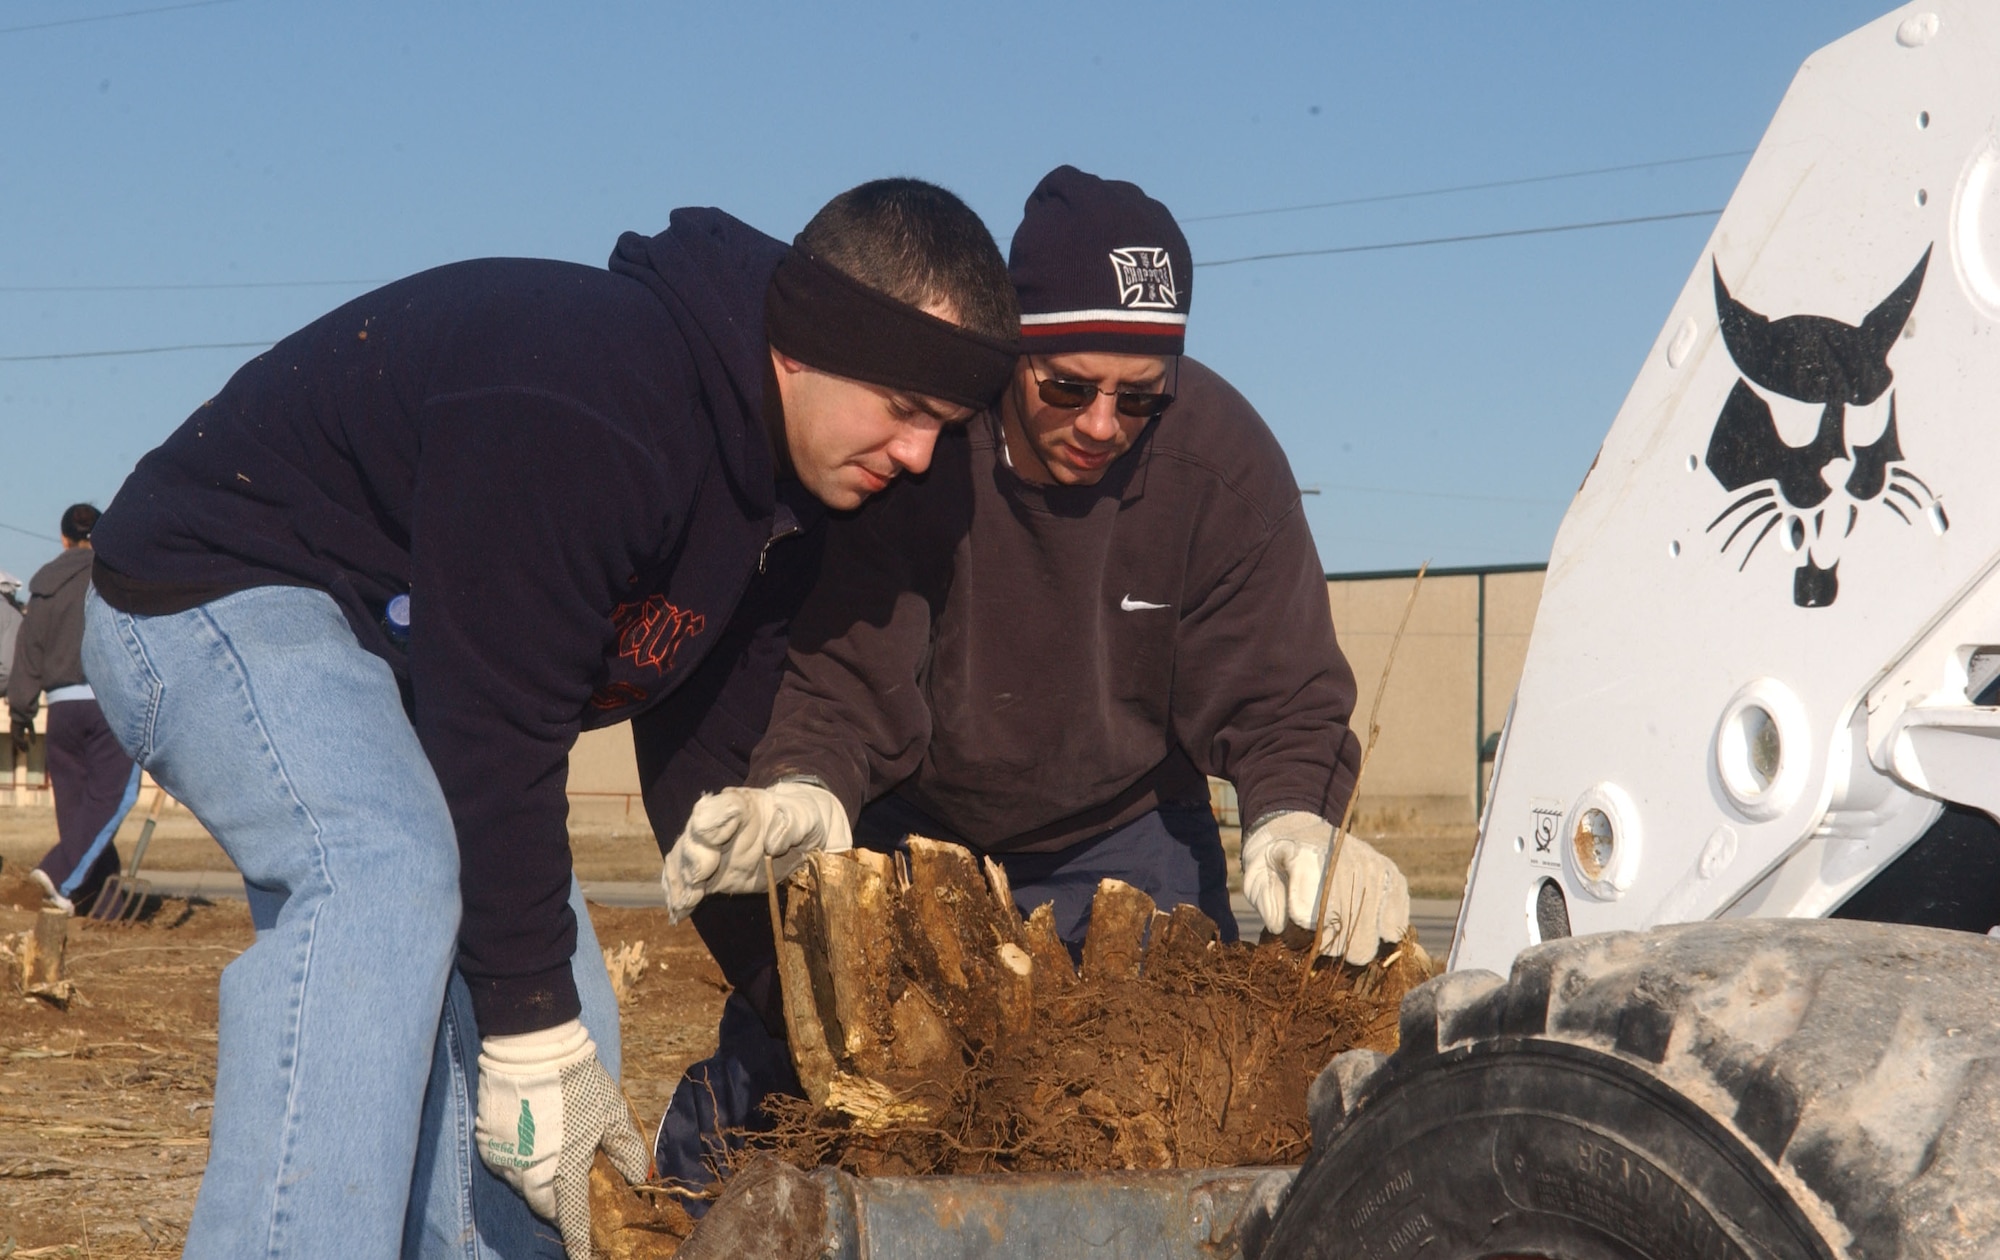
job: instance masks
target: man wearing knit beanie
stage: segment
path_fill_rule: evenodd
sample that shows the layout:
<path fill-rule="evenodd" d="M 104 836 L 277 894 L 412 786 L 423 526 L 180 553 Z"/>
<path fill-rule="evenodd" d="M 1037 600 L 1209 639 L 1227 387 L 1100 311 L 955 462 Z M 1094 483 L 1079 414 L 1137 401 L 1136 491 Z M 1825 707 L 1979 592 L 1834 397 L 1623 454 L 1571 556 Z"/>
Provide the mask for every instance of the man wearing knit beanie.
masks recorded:
<path fill-rule="evenodd" d="M 1000 403 L 939 443 L 931 473 L 870 505 L 830 534 L 822 583 L 794 625 L 791 664 L 745 786 L 703 798 L 681 839 L 731 845 L 745 871 L 768 854 L 781 877 L 809 848 L 897 847 L 912 833 L 959 842 L 1002 865 L 1022 912 L 1052 901 L 1059 935 L 1079 952 L 1098 881 L 1115 877 L 1147 891 L 1161 908 L 1194 903 L 1234 941 L 1225 860 L 1203 776 L 1232 780 L 1250 825 L 1243 848 L 1244 890 L 1270 929 L 1309 933 L 1334 830 L 1356 778 L 1359 744 L 1348 727 L 1357 691 L 1329 617 L 1322 571 L 1283 450 L 1250 405 L 1213 371 L 1182 355 L 1194 281 L 1188 244 L 1166 208 L 1137 187 L 1062 166 L 1040 181 L 1013 238 L 1009 269 L 1021 302 L 1023 353 Z M 755 1123 L 764 1092 L 798 1089 L 782 1046 L 763 899 L 702 896 L 745 889 L 692 877 L 668 881 L 669 909 L 693 915 L 735 986 L 716 1057 L 689 1070 L 655 1143 L 661 1173 L 700 1182 L 718 1131 Z M 1408 925 L 1408 885 L 1391 861 L 1349 836 L 1333 872 L 1320 951 L 1361 965 L 1401 939 Z"/>

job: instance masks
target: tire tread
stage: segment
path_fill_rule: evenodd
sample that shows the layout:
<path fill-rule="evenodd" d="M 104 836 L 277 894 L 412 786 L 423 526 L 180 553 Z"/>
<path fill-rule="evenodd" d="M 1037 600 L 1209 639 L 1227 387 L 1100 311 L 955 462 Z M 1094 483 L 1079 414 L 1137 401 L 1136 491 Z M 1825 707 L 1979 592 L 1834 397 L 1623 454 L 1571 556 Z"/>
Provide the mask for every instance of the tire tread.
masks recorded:
<path fill-rule="evenodd" d="M 1369 1102 L 1458 1047 L 1523 1038 L 1567 1042 L 1636 1063 L 1719 1119 L 1762 1154 L 1835 1248 L 1858 1258 L 2000 1256 L 2000 941 L 1960 932 L 1848 921 L 1738 920 L 1566 939 L 1527 950 L 1505 980 L 1486 972 L 1449 973 L 1413 991 L 1402 1006 L 1400 1049 L 1383 1062 L 1341 1056 L 1315 1086 L 1314 1157 L 1367 1115 Z"/>

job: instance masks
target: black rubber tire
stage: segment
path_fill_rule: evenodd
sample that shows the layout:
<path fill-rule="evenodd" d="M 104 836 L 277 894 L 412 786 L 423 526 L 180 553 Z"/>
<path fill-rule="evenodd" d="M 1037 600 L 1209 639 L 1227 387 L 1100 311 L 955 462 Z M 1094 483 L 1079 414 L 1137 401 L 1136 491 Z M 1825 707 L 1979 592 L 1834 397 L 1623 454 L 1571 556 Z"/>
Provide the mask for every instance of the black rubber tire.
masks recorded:
<path fill-rule="evenodd" d="M 1507 981 L 1486 972 L 1452 973 L 1411 992 L 1402 1009 L 1400 1047 L 1393 1057 L 1357 1051 L 1336 1059 L 1312 1088 L 1313 1151 L 1272 1218 L 1246 1231 L 1252 1260 L 1304 1257 L 1545 1257 L 1554 1260 L 1709 1257 L 1964 1257 L 2000 1255 L 2000 940 L 1926 928 L 1855 922 L 1736 920 L 1557 941 L 1523 952 Z"/>

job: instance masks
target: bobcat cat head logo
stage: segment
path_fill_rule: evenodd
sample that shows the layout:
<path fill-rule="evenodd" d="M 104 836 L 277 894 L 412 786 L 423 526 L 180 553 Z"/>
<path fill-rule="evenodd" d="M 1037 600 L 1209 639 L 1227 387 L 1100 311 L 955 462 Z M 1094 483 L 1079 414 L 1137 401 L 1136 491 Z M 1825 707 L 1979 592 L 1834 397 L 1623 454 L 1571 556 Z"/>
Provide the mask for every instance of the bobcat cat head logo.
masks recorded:
<path fill-rule="evenodd" d="M 1903 331 L 1922 286 L 1931 252 L 1928 248 L 1909 275 L 1855 326 L 1819 315 L 1792 315 L 1773 320 L 1736 301 L 1713 262 L 1716 309 L 1724 344 L 1741 375 L 1723 405 L 1707 446 L 1707 468 L 1726 491 L 1741 493 L 1708 525 L 1710 535 L 1729 525 L 1719 544 L 1724 554 L 1745 538 L 1739 572 L 1774 532 L 1783 551 L 1799 556 L 1793 583 L 1793 601 L 1800 607 L 1827 607 L 1837 599 L 1839 551 L 1862 519 L 1864 508 L 1880 505 L 1907 525 L 1922 515 L 1939 535 L 1949 526 L 1942 505 L 1921 478 L 1905 466 L 1888 355 Z M 1775 409 L 1796 409 L 1819 407 L 1816 431 L 1804 445 L 1790 446 L 1781 435 Z M 1855 445 L 1854 435 L 1873 438 Z"/>

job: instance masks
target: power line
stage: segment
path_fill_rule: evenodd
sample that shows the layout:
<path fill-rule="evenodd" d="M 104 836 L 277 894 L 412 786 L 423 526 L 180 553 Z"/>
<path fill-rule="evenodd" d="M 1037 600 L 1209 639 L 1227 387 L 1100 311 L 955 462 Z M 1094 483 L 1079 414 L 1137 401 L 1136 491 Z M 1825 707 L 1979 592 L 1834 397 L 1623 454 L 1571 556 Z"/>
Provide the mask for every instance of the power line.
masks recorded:
<path fill-rule="evenodd" d="M 130 356 L 200 350 L 241 349 L 247 348 L 266 349 L 275 343 L 269 340 L 225 343 L 201 343 L 125 349 L 99 350 L 56 353 L 0 356 L 0 362 L 47 361 Z"/>
<path fill-rule="evenodd" d="M 287 281 L 133 284 L 28 285 L 0 285 L 0 293 L 50 293 L 95 292 L 109 293 L 167 291 L 241 290 L 311 287 L 351 287 L 376 286 L 387 282 L 380 280 L 285 280 Z"/>
<path fill-rule="evenodd" d="M 0 34 L 17 33 L 134 17 L 166 12 L 232 3 L 236 0 L 187 0 L 187 2 L 149 8 L 58 20 L 0 28 Z"/>
<path fill-rule="evenodd" d="M 1554 225 L 1450 236 L 1257 254 L 1197 263 L 1197 267 L 1217 267 L 1244 263 L 1302 257 L 1342 255 L 1553 234 L 1716 216 L 1723 212 L 1720 208 L 1579 223 Z M 208 343 L 40 354 L 0 356 L 0 363 L 130 356 L 200 350 L 267 348 L 273 341 Z"/>
<path fill-rule="evenodd" d="M 1237 219 L 1386 202 L 1592 177 L 1603 175 L 1676 166 L 1750 155 L 1755 149 L 1741 149 L 1545 174 L 1348 198 L 1324 202 L 1227 212 L 1179 218 L 1183 224 Z M 376 286 L 389 281 L 379 280 L 296 280 L 252 282 L 44 285 L 0 285 L 0 293 L 130 292 L 276 289 L 295 287 Z M 207 3 L 226 3 L 234 0 L 203 0 Z"/>
<path fill-rule="evenodd" d="M 60 542 L 61 540 L 55 537 L 6 523 L 0 521 L 0 528 L 8 531 L 44 541 L 53 542 Z"/>
<path fill-rule="evenodd" d="M 1721 208 L 1625 218 L 1458 235 L 1301 250 L 1262 253 L 1196 263 L 1196 267 L 1217 267 L 1252 262 L 1304 257 L 1340 255 L 1553 234 L 1715 216 L 1723 213 Z"/>
<path fill-rule="evenodd" d="M 1502 503 L 1548 507 L 1556 504 L 1554 499 L 1503 496 L 1445 491 L 1428 491 L 1390 487 L 1320 483 L 1322 488 L 1329 491 L 1409 497 Z"/>
<path fill-rule="evenodd" d="M 1739 149 L 1712 153 L 1539 175 L 1512 178 L 1393 193 L 1367 195 L 1317 203 L 1227 212 L 1179 218 L 1181 224 L 1217 221 L 1377 203 L 1584 178 L 1602 175 L 1676 166 L 1750 155 L 1755 149 Z"/>

